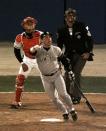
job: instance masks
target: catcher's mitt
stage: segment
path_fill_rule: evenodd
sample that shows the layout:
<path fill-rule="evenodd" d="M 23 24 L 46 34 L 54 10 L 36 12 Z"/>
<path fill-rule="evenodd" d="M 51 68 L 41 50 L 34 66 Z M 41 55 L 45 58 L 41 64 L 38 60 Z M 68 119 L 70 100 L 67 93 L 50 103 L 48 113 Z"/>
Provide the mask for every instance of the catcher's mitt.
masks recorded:
<path fill-rule="evenodd" d="M 23 62 L 21 63 L 22 67 L 22 68 L 24 72 L 28 71 L 28 66 Z"/>

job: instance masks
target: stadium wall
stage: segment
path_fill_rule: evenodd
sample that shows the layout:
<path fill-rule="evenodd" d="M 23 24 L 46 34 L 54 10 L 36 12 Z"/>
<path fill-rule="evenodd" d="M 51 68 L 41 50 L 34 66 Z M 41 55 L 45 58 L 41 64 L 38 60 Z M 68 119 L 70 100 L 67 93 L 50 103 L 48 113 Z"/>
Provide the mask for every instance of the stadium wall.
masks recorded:
<path fill-rule="evenodd" d="M 52 0 L 54 1 L 48 0 L 17 0 L 19 1 L 11 0 L 3 0 L 0 5 L 0 41 L 14 41 L 15 35 L 23 31 L 20 25 L 21 21 L 24 17 L 29 16 L 35 17 L 38 21 L 37 29 L 44 31 L 45 30 L 51 31 L 54 35 L 54 40 L 56 40 L 56 31 L 58 27 L 64 23 L 64 16 L 63 18 L 64 10 L 64 2 L 66 2 L 66 8 L 71 7 L 77 9 L 78 13 L 78 16 L 81 21 L 83 21 L 89 25 L 91 32 L 94 37 L 96 43 L 105 43 L 106 41 L 106 36 L 105 38 L 106 30 L 106 24 L 105 26 L 106 18 L 106 11 L 105 7 L 106 3 L 105 0 L 100 1 L 94 0 L 65 0 L 67 1 L 61 0 Z"/>

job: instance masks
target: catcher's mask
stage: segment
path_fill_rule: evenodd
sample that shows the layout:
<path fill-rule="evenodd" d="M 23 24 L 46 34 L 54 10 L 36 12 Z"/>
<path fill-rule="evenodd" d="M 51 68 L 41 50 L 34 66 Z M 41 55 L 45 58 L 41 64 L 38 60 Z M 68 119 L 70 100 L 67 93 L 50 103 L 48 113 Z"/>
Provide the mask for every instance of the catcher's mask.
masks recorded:
<path fill-rule="evenodd" d="M 21 24 L 21 26 L 24 28 L 22 29 L 29 30 L 34 30 L 37 23 L 37 20 L 32 17 L 27 17 L 25 18 L 24 18 Z"/>
<path fill-rule="evenodd" d="M 49 32 L 43 32 L 40 37 L 41 37 L 42 40 L 45 36 L 50 35 L 48 36 L 52 37 L 52 34 Z"/>

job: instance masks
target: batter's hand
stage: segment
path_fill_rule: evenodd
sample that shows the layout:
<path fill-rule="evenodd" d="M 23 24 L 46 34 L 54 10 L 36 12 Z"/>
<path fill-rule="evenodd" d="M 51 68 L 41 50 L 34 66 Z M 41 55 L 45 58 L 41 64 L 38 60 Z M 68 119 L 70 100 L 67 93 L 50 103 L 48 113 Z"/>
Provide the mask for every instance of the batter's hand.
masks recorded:
<path fill-rule="evenodd" d="M 40 46 L 38 45 L 36 45 L 30 48 L 30 53 L 36 53 Z"/>
<path fill-rule="evenodd" d="M 28 67 L 27 64 L 26 64 L 22 62 L 22 64 L 21 62 L 22 68 L 24 72 L 28 71 Z"/>
<path fill-rule="evenodd" d="M 75 76 L 73 72 L 71 71 L 68 72 L 69 78 L 71 80 L 75 80 Z"/>

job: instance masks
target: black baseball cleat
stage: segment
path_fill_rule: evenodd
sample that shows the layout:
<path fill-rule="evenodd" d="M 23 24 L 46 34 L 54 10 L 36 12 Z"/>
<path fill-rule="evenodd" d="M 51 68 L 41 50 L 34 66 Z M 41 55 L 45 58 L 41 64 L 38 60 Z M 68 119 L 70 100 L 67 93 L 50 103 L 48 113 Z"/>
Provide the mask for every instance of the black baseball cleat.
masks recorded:
<path fill-rule="evenodd" d="M 69 114 L 63 114 L 63 118 L 65 121 L 69 120 Z"/>
<path fill-rule="evenodd" d="M 17 105 L 11 104 L 10 107 L 12 109 L 19 109 L 19 106 Z"/>
<path fill-rule="evenodd" d="M 77 121 L 78 118 L 77 113 L 74 108 L 73 110 L 72 108 L 72 111 L 70 113 L 73 120 L 73 121 Z"/>
<path fill-rule="evenodd" d="M 20 102 L 17 104 L 11 104 L 10 108 L 13 109 L 20 109 L 22 107 L 22 103 Z"/>

